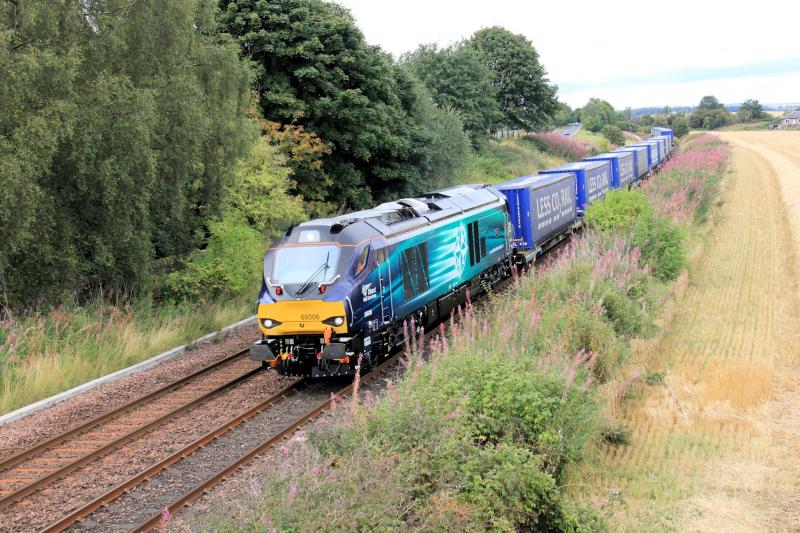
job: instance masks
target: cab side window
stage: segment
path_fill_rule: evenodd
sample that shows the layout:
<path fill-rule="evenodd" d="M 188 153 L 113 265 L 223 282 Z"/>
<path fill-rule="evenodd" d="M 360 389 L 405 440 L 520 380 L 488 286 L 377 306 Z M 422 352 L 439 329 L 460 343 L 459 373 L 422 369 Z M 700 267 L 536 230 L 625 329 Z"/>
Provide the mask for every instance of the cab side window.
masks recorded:
<path fill-rule="evenodd" d="M 357 278 L 365 269 L 369 258 L 370 246 L 368 244 L 359 252 L 355 267 L 354 274 Z"/>

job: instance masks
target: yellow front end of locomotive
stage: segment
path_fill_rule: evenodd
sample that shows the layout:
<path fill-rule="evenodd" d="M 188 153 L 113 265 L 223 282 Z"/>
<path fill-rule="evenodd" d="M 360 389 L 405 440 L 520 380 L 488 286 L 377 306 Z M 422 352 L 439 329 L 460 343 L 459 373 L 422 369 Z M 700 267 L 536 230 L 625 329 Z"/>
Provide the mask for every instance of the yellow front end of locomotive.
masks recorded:
<path fill-rule="evenodd" d="M 259 326 L 263 334 L 270 337 L 279 336 L 324 334 L 327 329 L 338 335 L 346 334 L 348 330 L 344 302 L 315 300 L 301 300 L 291 301 L 287 300 L 269 304 L 259 304 L 257 313 Z"/>

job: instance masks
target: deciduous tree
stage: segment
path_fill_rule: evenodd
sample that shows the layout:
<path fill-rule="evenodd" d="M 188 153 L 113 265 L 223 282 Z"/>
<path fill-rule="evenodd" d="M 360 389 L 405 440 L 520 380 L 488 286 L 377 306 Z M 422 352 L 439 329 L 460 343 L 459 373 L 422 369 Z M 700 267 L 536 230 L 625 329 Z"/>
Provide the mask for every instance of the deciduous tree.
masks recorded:
<path fill-rule="evenodd" d="M 475 33 L 469 41 L 481 54 L 484 61 L 492 74 L 491 82 L 495 90 L 500 110 L 503 115 L 502 126 L 513 129 L 535 130 L 547 123 L 560 110 L 556 96 L 557 87 L 549 82 L 536 50 L 528 39 L 522 35 L 513 33 L 501 27 L 496 26 L 483 29 Z"/>
<path fill-rule="evenodd" d="M 371 203 L 374 195 L 379 198 L 409 193 L 421 188 L 425 158 L 423 134 L 410 115 L 414 97 L 406 91 L 408 83 L 390 57 L 378 48 L 367 44 L 348 11 L 339 5 L 318 0 L 223 0 L 222 24 L 238 41 L 244 54 L 254 61 L 256 68 L 256 86 L 265 118 L 278 123 L 301 125 L 310 133 L 315 133 L 331 150 L 322 157 L 323 165 L 318 169 L 295 167 L 296 190 L 309 200 L 336 205 L 364 206 Z"/>
<path fill-rule="evenodd" d="M 502 117 L 496 97 L 496 90 L 492 83 L 492 74 L 478 51 L 467 43 L 460 43 L 446 48 L 439 48 L 435 45 L 422 45 L 413 52 L 404 55 L 401 59 L 402 63 L 422 82 L 440 108 L 450 108 L 458 110 L 463 120 L 465 129 L 469 133 L 474 145 L 478 146 L 486 139 L 488 132 L 498 126 Z"/>

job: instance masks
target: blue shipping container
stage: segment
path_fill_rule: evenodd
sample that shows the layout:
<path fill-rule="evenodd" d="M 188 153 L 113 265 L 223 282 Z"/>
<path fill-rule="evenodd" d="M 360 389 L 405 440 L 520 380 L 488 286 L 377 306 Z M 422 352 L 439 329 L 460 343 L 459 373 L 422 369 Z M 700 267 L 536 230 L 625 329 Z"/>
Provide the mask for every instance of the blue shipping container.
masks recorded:
<path fill-rule="evenodd" d="M 651 137 L 662 135 L 669 137 L 671 144 L 674 144 L 674 133 L 671 128 L 657 127 L 651 127 Z"/>
<path fill-rule="evenodd" d="M 653 140 L 657 140 L 663 143 L 667 156 L 672 152 L 672 144 L 669 136 L 663 135 L 659 135 L 661 136 L 657 136 L 650 138 Z"/>
<path fill-rule="evenodd" d="M 656 167 L 660 164 L 661 159 L 659 155 L 659 143 L 656 141 L 651 141 L 647 140 L 637 144 L 636 146 L 647 146 L 649 150 L 651 169 Z"/>
<path fill-rule="evenodd" d="M 633 154 L 634 171 L 636 178 L 641 178 L 649 172 L 650 168 L 648 155 L 649 151 L 646 146 L 624 146 L 613 151 L 616 152 L 625 152 Z"/>
<path fill-rule="evenodd" d="M 576 178 L 574 172 L 553 174 L 528 176 L 511 180 L 495 187 L 507 197 L 513 232 L 513 242 L 515 247 L 522 249 L 535 249 L 574 223 L 577 218 L 577 212 L 575 203 L 576 191 Z"/>
<path fill-rule="evenodd" d="M 540 174 L 553 174 L 567 172 L 573 172 L 576 176 L 577 188 L 576 203 L 578 215 L 581 217 L 586 207 L 596 201 L 604 198 L 606 192 L 609 188 L 611 183 L 611 164 L 607 161 L 586 161 L 572 163 L 551 169 L 540 171 Z"/>
<path fill-rule="evenodd" d="M 650 140 L 654 140 L 660 143 L 660 147 L 662 156 L 662 160 L 665 160 L 667 155 L 669 154 L 669 149 L 670 143 L 667 137 L 662 136 L 658 136 L 650 139 Z"/>
<path fill-rule="evenodd" d="M 631 152 L 611 152 L 589 157 L 584 159 L 584 161 L 601 161 L 603 160 L 611 162 L 612 177 L 611 188 L 616 189 L 621 187 L 625 188 L 635 181 L 634 156 Z"/>

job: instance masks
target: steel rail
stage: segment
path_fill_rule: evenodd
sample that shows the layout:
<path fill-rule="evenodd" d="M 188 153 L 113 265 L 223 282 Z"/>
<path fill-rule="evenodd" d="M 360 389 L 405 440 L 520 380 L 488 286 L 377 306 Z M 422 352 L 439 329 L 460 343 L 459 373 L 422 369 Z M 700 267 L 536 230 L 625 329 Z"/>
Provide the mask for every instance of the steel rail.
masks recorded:
<path fill-rule="evenodd" d="M 251 418 L 283 398 L 306 382 L 305 380 L 298 380 L 234 418 L 226 422 L 167 457 L 157 462 L 138 474 L 121 483 L 95 499 L 72 512 L 68 515 L 46 527 L 42 532 L 58 532 L 63 531 L 92 513 L 148 479 L 156 475 L 162 470 L 172 465 L 221 436 L 242 422 Z"/>
<path fill-rule="evenodd" d="M 128 443 L 179 414 L 204 402 L 237 385 L 263 370 L 259 367 L 235 378 L 191 401 L 186 403 L 134 430 L 123 435 L 109 443 L 86 454 L 48 474 L 29 483 L 0 499 L 0 509 L 5 507 L 33 493 L 52 482 L 63 477 L 81 467 L 115 449 Z"/>
<path fill-rule="evenodd" d="M 167 507 L 174 513 L 206 492 L 239 468 L 278 443 L 330 408 L 332 404 L 331 399 L 326 399 L 304 415 L 300 416 L 277 433 L 261 443 L 239 458 L 231 462 L 217 473 L 196 486 L 173 501 Z M 386 360 L 372 371 L 361 378 L 361 384 L 366 383 L 398 362 L 404 351 Z M 143 532 L 148 531 L 158 526 L 163 518 L 160 510 L 158 513 L 134 526 L 131 531 L 136 532 Z M 336 397 L 343 397 L 352 393 L 354 385 L 352 383 L 336 393 Z"/>
<path fill-rule="evenodd" d="M 185 377 L 172 382 L 133 401 L 125 404 L 108 412 L 59 434 L 43 442 L 0 461 L 0 470 L 7 470 L 45 450 L 60 444 L 76 435 L 84 432 L 123 413 L 141 405 L 159 396 L 170 392 L 174 389 L 235 359 L 247 354 L 249 350 L 243 350 L 200 369 Z"/>

